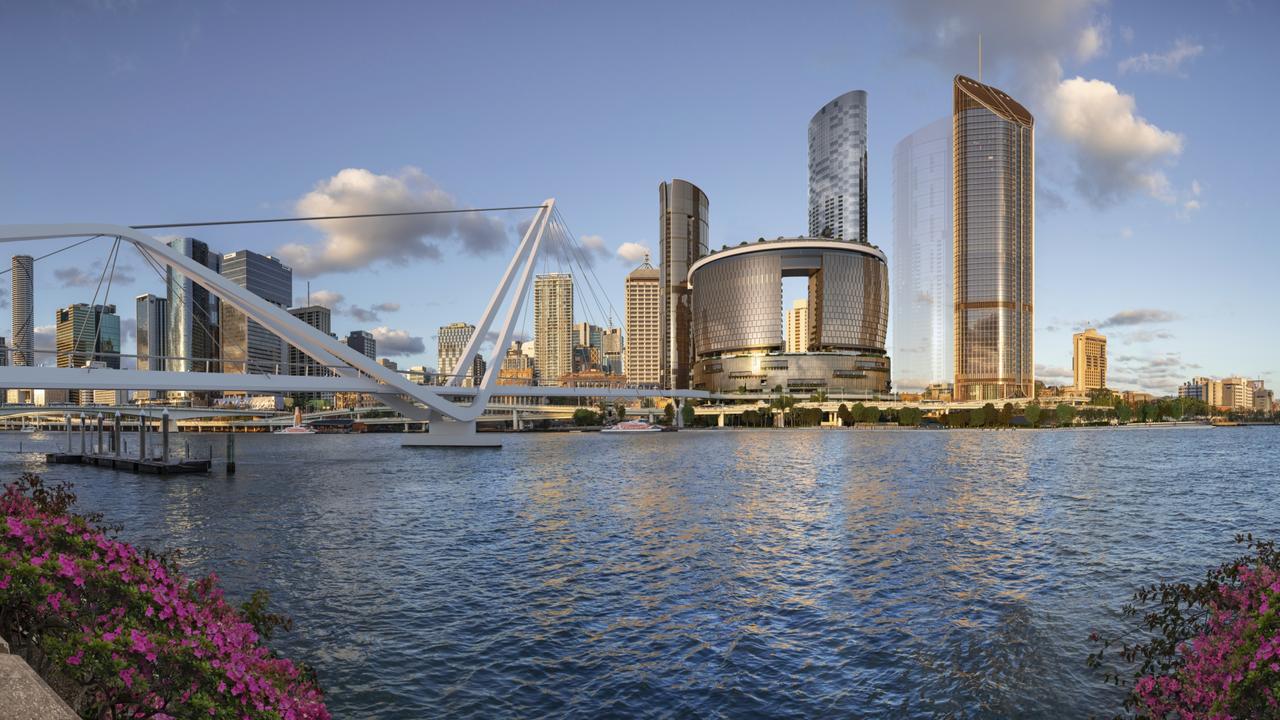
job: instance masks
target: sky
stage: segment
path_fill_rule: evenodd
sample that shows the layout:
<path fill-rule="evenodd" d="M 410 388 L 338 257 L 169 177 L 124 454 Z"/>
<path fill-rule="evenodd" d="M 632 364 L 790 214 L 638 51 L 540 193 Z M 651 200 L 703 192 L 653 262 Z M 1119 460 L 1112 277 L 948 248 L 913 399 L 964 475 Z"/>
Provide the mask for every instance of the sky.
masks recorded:
<path fill-rule="evenodd" d="M 814 3 L 434 3 L 57 1 L 0 3 L 0 223 L 102 222 L 135 224 L 434 208 L 532 205 L 552 197 L 590 261 L 604 299 L 579 320 L 621 323 L 623 278 L 657 242 L 659 182 L 679 176 L 700 186 L 709 196 L 712 246 L 807 231 L 807 122 L 826 101 L 855 88 L 869 93 L 869 240 L 885 249 L 892 267 L 892 152 L 899 139 L 950 112 L 952 76 L 977 73 L 977 35 L 983 36 L 983 79 L 1021 100 L 1036 117 L 1037 174 L 1035 348 L 1038 380 L 1069 383 L 1072 332 L 1094 324 L 1110 337 L 1111 386 L 1170 392 L 1191 376 L 1241 374 L 1280 383 L 1280 335 L 1274 313 L 1278 260 L 1274 190 L 1280 186 L 1280 145 L 1274 137 L 1277 5 L 1260 1 L 1136 2 L 990 0 Z M 369 329 L 380 339 L 380 354 L 407 365 L 435 365 L 435 328 L 453 321 L 476 322 L 532 210 L 404 220 L 202 228 L 189 232 L 222 253 L 245 248 L 282 257 L 295 270 L 295 295 L 334 305 L 334 332 Z M 37 263 L 36 324 L 48 333 L 57 307 L 91 300 L 111 243 L 100 239 Z M 110 296 L 131 331 L 134 295 L 164 289 L 155 273 L 130 249 L 117 262 Z M 13 243 L 7 250 L 40 256 L 60 245 Z"/>

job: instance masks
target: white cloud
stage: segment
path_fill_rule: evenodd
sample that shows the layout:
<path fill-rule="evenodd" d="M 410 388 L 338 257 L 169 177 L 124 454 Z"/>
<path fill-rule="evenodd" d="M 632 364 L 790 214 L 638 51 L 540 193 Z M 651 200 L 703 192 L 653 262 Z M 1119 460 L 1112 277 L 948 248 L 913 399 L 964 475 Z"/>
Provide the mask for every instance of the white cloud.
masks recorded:
<path fill-rule="evenodd" d="M 329 290 L 315 290 L 310 293 L 310 303 L 328 308 L 335 314 L 347 315 L 361 322 L 380 322 L 380 312 L 394 312 L 400 310 L 400 304 L 396 302 L 386 302 L 373 305 L 367 308 L 353 304 L 349 305 L 345 304 L 345 296 L 341 293 Z M 307 305 L 307 297 L 303 295 L 294 300 L 297 305 Z"/>
<path fill-rule="evenodd" d="M 1124 59 L 1118 65 L 1118 69 L 1121 74 L 1144 72 L 1183 75 L 1181 68 L 1184 63 L 1194 59 L 1203 53 L 1204 47 L 1185 39 L 1178 39 L 1170 49 L 1163 53 L 1144 53 Z"/>
<path fill-rule="evenodd" d="M 384 302 L 373 305 L 372 310 L 380 312 L 397 312 L 402 308 L 399 302 Z"/>
<path fill-rule="evenodd" d="M 51 353 L 56 349 L 56 325 L 45 325 L 43 326 L 35 326 L 33 334 L 33 348 L 37 351 L 47 351 Z M 53 359 L 52 355 L 45 356 L 38 354 L 35 359 L 37 365 L 42 364 L 44 360 L 48 360 L 49 364 L 53 364 Z"/>
<path fill-rule="evenodd" d="M 1076 56 L 1080 62 L 1086 62 L 1097 56 L 1105 49 L 1106 41 L 1106 24 L 1099 24 L 1089 26 L 1082 30 L 1077 41 Z"/>
<path fill-rule="evenodd" d="M 109 278 L 103 274 L 103 260 L 96 260 L 87 269 L 74 266 L 54 269 L 53 274 L 63 287 L 95 287 L 101 282 L 104 288 L 108 279 L 114 284 L 121 284 L 126 285 L 133 284 L 136 280 L 133 274 L 133 268 L 125 264 L 117 264 Z"/>
<path fill-rule="evenodd" d="M 1040 364 L 1036 364 L 1035 375 L 1036 379 L 1041 381 L 1049 385 L 1053 385 L 1074 382 L 1074 377 L 1072 371 L 1068 368 L 1051 367 Z"/>
<path fill-rule="evenodd" d="M 1133 237 L 1134 231 L 1129 227 L 1123 227 L 1120 232 L 1121 237 L 1125 239 L 1129 239 Z"/>
<path fill-rule="evenodd" d="M 325 290 L 310 291 L 309 296 L 304 294 L 295 299 L 296 305 L 301 306 L 309 304 L 322 306 L 328 308 L 332 311 L 336 311 L 345 300 L 345 296 L 341 293 L 335 291 Z"/>
<path fill-rule="evenodd" d="M 1101 328 L 1121 326 L 1130 326 L 1157 323 L 1171 322 L 1180 319 L 1177 314 L 1167 310 L 1145 308 L 1141 309 L 1124 310 L 1114 314 L 1096 325 Z"/>
<path fill-rule="evenodd" d="M 327 234 L 319 246 L 291 243 L 280 248 L 276 253 L 292 267 L 297 275 L 307 277 L 329 272 L 348 272 L 361 269 L 378 262 L 404 262 L 422 259 L 439 259 L 442 255 L 439 241 L 452 240 L 466 253 L 482 255 L 501 249 L 507 242 L 506 228 L 503 223 L 492 217 L 477 213 L 453 214 L 315 221 L 310 224 Z M 319 183 L 296 203 L 299 215 L 314 216 L 407 212 L 423 210 L 450 210 L 460 208 L 455 199 L 418 168 L 408 167 L 395 176 L 376 174 L 363 168 L 347 168 Z"/>
<path fill-rule="evenodd" d="M 419 336 L 411 336 L 406 330 L 396 330 L 382 326 L 373 329 L 371 333 L 375 338 L 379 355 L 389 357 L 418 355 L 425 352 L 425 346 L 424 339 Z"/>
<path fill-rule="evenodd" d="M 1132 192 L 1142 192 L 1166 202 L 1174 202 L 1169 181 L 1159 166 L 1181 154 L 1183 139 L 1176 133 L 1163 130 L 1138 115 L 1133 96 L 1121 93 L 1112 83 L 1075 77 L 1061 82 L 1047 100 L 1048 121 L 1052 129 L 1076 150 L 1077 177 L 1075 183 L 1076 189 L 1096 206 L 1113 204 Z"/>
<path fill-rule="evenodd" d="M 617 250 L 617 255 L 620 260 L 633 264 L 639 264 L 652 254 L 649 247 L 640 243 L 632 242 L 624 242 Z"/>

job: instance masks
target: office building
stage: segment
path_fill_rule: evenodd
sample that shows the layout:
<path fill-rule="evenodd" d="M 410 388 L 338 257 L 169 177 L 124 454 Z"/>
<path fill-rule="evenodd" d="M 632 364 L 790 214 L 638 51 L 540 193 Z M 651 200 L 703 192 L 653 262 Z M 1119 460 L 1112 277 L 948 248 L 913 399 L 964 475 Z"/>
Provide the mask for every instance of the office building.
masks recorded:
<path fill-rule="evenodd" d="M 446 385 L 455 373 L 458 364 L 467 345 L 475 331 L 475 326 L 460 321 L 438 328 L 438 360 L 437 369 L 442 380 Z"/>
<path fill-rule="evenodd" d="M 229 303 L 223 303 L 220 323 L 223 373 L 283 373 L 288 357 L 288 344 Z M 246 250 L 223 254 L 221 261 L 221 274 L 234 283 L 282 309 L 290 306 L 292 290 L 292 270 L 275 258 Z"/>
<path fill-rule="evenodd" d="M 378 363 L 385 368 L 392 371 L 398 371 L 398 364 L 388 358 L 381 358 Z"/>
<path fill-rule="evenodd" d="M 802 353 L 808 351 L 810 329 L 809 328 L 809 312 L 807 299 L 796 299 L 793 303 L 793 307 L 787 311 L 786 332 L 786 353 Z"/>
<path fill-rule="evenodd" d="M 1178 397 L 1200 400 L 1213 408 L 1223 407 L 1223 382 L 1206 377 L 1196 377 L 1179 387 L 1178 392 Z"/>
<path fill-rule="evenodd" d="M 83 368 L 95 363 L 102 364 L 91 366 L 119 369 L 121 345 L 120 320 L 114 305 L 89 305 L 81 302 L 55 311 L 56 365 L 61 368 Z"/>
<path fill-rule="evenodd" d="M 893 345 L 894 387 L 899 391 L 917 392 L 933 385 L 950 384 L 954 380 L 953 311 L 953 286 L 954 258 L 952 204 L 953 155 L 952 150 L 952 118 L 945 117 L 918 130 L 900 141 L 895 148 L 893 159 L 893 240 L 891 298 L 893 325 Z"/>
<path fill-rule="evenodd" d="M 620 375 L 624 372 L 623 368 L 624 340 L 621 327 L 609 327 L 602 333 L 602 350 L 603 354 L 602 365 L 603 371 L 608 374 Z"/>
<path fill-rule="evenodd" d="M 165 361 L 167 326 L 167 298 L 148 293 L 135 297 L 136 309 L 136 343 L 137 369 L 142 370 L 157 371 L 166 369 Z"/>
<path fill-rule="evenodd" d="M 204 287 L 167 266 L 166 271 L 167 300 L 166 309 L 168 314 L 166 336 L 168 358 L 165 363 L 167 370 L 182 372 L 221 372 L 220 328 L 220 301 Z M 176 238 L 168 242 L 171 248 L 216 272 L 221 272 L 221 255 L 210 250 L 206 243 L 192 238 Z"/>
<path fill-rule="evenodd" d="M 575 324 L 575 342 L 577 346 L 591 348 L 595 348 L 599 356 L 603 357 L 603 329 L 599 326 L 584 322 Z"/>
<path fill-rule="evenodd" d="M 1034 396 L 1033 324 L 1034 236 L 1034 119 L 1028 111 L 1004 92 L 958 74 L 953 85 L 954 291 L 955 401 L 1029 399 Z"/>
<path fill-rule="evenodd" d="M 644 263 L 628 275 L 625 281 L 625 341 L 623 371 L 630 383 L 641 387 L 652 388 L 661 386 L 661 337 L 662 333 L 661 298 L 659 271 L 651 266 L 646 256 Z"/>
<path fill-rule="evenodd" d="M 659 241 L 660 247 L 660 314 L 662 322 L 661 349 L 661 370 L 663 387 L 680 389 L 688 388 L 693 355 L 691 340 L 691 294 L 688 281 L 690 267 L 708 252 L 709 200 L 697 186 L 683 180 L 675 179 L 659 185 L 660 215 Z"/>
<path fill-rule="evenodd" d="M 288 348 L 288 357 L 289 375 L 315 377 L 325 377 L 334 375 L 332 371 L 313 358 L 290 344 Z M 305 307 L 289 308 L 288 312 L 324 334 L 332 336 L 331 329 L 331 320 L 332 312 L 329 308 L 318 305 L 310 305 Z M 332 399 L 333 393 L 305 392 L 293 394 L 295 403 L 323 403 Z"/>
<path fill-rule="evenodd" d="M 376 359 L 376 340 L 370 332 L 362 330 L 350 331 L 344 343 L 349 347 L 370 359 Z"/>
<path fill-rule="evenodd" d="M 691 271 L 693 291 L 693 336 L 697 357 L 693 371 L 693 388 L 718 393 L 770 393 L 779 388 L 784 393 L 806 396 L 818 392 L 852 394 L 869 399 L 884 397 L 890 390 L 890 364 L 884 348 L 888 322 L 888 277 L 884 253 L 871 244 L 822 238 L 782 238 L 777 240 L 745 244 L 716 252 L 696 262 Z M 782 278 L 803 277 L 808 279 L 809 340 L 806 353 L 785 353 L 782 323 Z"/>
<path fill-rule="evenodd" d="M 1252 410 L 1254 399 L 1254 382 L 1239 376 L 1222 378 L 1222 405 L 1232 410 Z"/>
<path fill-rule="evenodd" d="M 533 359 L 524 353 L 523 342 L 517 340 L 512 342 L 504 357 L 498 380 L 498 385 L 512 385 L 533 386 L 535 377 L 535 369 Z"/>
<path fill-rule="evenodd" d="M 828 102 L 811 118 L 808 129 L 809 173 L 809 236 L 826 237 L 867 242 L 867 92 L 855 89 Z"/>
<path fill-rule="evenodd" d="M 1107 339 L 1095 329 L 1089 328 L 1084 331 L 1073 335 L 1073 370 L 1075 391 L 1082 392 L 1107 388 Z"/>
<path fill-rule="evenodd" d="M 34 300 L 34 259 L 27 255 L 14 255 L 11 261 L 12 288 L 11 307 L 12 333 L 12 366 L 33 366 L 38 364 L 34 354 L 34 318 L 33 314 Z"/>
<path fill-rule="evenodd" d="M 481 355 L 477 353 L 472 362 L 472 366 L 468 384 L 472 386 L 478 387 L 482 384 L 487 368 L 487 363 Z"/>
<path fill-rule="evenodd" d="M 566 273 L 552 273 L 536 276 L 534 290 L 534 337 L 540 384 L 544 385 L 557 386 L 561 376 L 573 371 L 574 318 L 573 277 Z"/>

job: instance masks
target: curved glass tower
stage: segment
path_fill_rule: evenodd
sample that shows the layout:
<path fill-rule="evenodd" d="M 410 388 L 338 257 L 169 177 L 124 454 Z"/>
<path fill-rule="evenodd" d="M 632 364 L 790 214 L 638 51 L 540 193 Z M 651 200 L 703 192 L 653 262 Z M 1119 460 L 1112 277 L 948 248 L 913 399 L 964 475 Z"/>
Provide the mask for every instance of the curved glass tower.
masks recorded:
<path fill-rule="evenodd" d="M 693 360 L 691 333 L 691 293 L 688 281 L 689 270 L 696 261 L 707 254 L 709 241 L 708 228 L 709 202 L 705 192 L 686 180 L 674 179 L 659 185 L 660 205 L 660 314 L 662 322 L 661 349 L 661 380 L 664 388 L 687 389 Z"/>
<path fill-rule="evenodd" d="M 827 103 L 812 117 L 808 129 L 809 163 L 809 235 L 867 242 L 867 92 L 856 90 L 844 94 Z"/>
<path fill-rule="evenodd" d="M 954 379 L 952 325 L 954 320 L 952 283 L 954 261 L 952 207 L 953 154 L 951 117 L 944 117 L 903 138 L 895 147 L 893 161 L 893 257 L 892 282 L 894 385 L 899 391 L 920 391 L 932 384 L 950 383 Z"/>
<path fill-rule="evenodd" d="M 1034 119 L 1026 109 L 1002 91 L 958 74 L 954 81 L 953 104 L 954 172 L 954 227 L 955 399 L 959 401 L 1031 398 L 1034 394 L 1033 329 L 1034 173 Z"/>

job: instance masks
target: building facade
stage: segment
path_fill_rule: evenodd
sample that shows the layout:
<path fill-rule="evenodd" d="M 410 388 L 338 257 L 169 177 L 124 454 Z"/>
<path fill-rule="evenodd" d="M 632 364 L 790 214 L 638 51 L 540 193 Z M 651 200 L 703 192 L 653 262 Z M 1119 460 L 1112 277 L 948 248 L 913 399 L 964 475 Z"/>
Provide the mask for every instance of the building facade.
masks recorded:
<path fill-rule="evenodd" d="M 697 353 L 692 387 L 713 392 L 781 392 L 793 394 L 824 392 L 871 398 L 883 397 L 890 391 L 889 360 L 884 350 L 888 319 L 888 281 L 885 257 L 879 249 L 866 243 L 817 238 L 791 238 L 744 244 L 714 253 L 696 263 L 691 271 L 693 289 L 694 343 Z M 785 353 L 782 323 L 782 278 L 805 276 L 808 280 L 808 352 Z"/>
<path fill-rule="evenodd" d="M 629 274 L 625 281 L 625 340 L 623 372 L 631 384 L 648 388 L 658 387 L 662 384 L 661 341 L 662 332 L 661 299 L 659 271 L 651 266 L 646 258 L 645 262 Z"/>
<path fill-rule="evenodd" d="M 1084 331 L 1073 335 L 1073 365 L 1074 387 L 1077 391 L 1083 392 L 1107 388 L 1107 339 L 1094 328 L 1089 328 Z"/>
<path fill-rule="evenodd" d="M 660 203 L 660 312 L 662 320 L 661 353 L 661 381 L 664 387 L 682 389 L 688 388 L 693 355 L 691 340 L 691 295 L 688 282 L 690 267 L 707 253 L 709 245 L 709 202 L 707 196 L 696 186 L 684 180 L 674 179 L 659 185 Z"/>
<path fill-rule="evenodd" d="M 260 374 L 267 373 L 283 373 L 288 359 L 288 344 L 229 303 L 222 304 L 220 323 L 223 372 Z M 283 309 L 290 305 L 292 290 L 292 270 L 273 257 L 246 250 L 223 254 L 221 261 L 221 274 L 241 287 Z"/>
<path fill-rule="evenodd" d="M 918 130 L 900 141 L 895 148 L 893 160 L 893 240 L 891 298 L 893 325 L 893 343 L 894 387 L 900 391 L 920 391 L 931 385 L 951 383 L 954 379 L 954 352 L 952 330 L 954 319 L 953 275 L 954 261 L 952 206 L 953 154 L 951 117 L 945 117 Z"/>
<path fill-rule="evenodd" d="M 552 273 L 536 276 L 534 290 L 535 353 L 537 360 L 540 384 L 558 386 L 561 376 L 573 372 L 574 317 L 573 277 L 566 273 Z"/>
<path fill-rule="evenodd" d="M 14 255 L 11 262 L 12 288 L 11 309 L 12 331 L 12 366 L 33 366 L 37 364 L 34 353 L 34 259 L 27 255 Z"/>
<path fill-rule="evenodd" d="M 955 397 L 956 401 L 1027 399 L 1034 397 L 1033 321 L 1034 233 L 1034 119 L 1026 109 L 1002 91 L 963 76 L 956 76 L 953 88 L 953 128 Z"/>
<path fill-rule="evenodd" d="M 288 346 L 289 357 L 288 362 L 290 375 L 301 376 L 331 376 L 333 372 L 296 347 Z M 288 312 L 312 327 L 327 335 L 331 335 L 331 321 L 332 311 L 327 307 L 316 305 L 302 307 L 290 308 Z M 319 395 L 312 393 L 305 393 L 303 399 L 315 399 Z"/>
<path fill-rule="evenodd" d="M 1196 377 L 1179 387 L 1178 392 L 1178 397 L 1190 398 L 1200 400 L 1212 407 L 1223 407 L 1223 385 L 1221 381 L 1206 377 Z"/>
<path fill-rule="evenodd" d="M 79 303 L 55 311 L 55 334 L 57 366 L 61 368 L 79 368 L 88 366 L 92 363 L 103 363 L 94 367 L 120 368 L 121 337 L 120 320 L 114 305 L 91 305 Z"/>
<path fill-rule="evenodd" d="M 166 332 L 167 350 L 166 370 L 181 372 L 221 372 L 221 356 L 219 323 L 221 306 L 218 298 L 203 287 L 170 267 L 166 268 L 168 326 Z M 192 238 L 176 238 L 168 242 L 171 248 L 216 272 L 221 273 L 221 255 L 210 250 L 206 243 Z"/>
<path fill-rule="evenodd" d="M 811 118 L 808 129 L 809 177 L 809 236 L 830 238 L 867 242 L 867 92 L 855 89 L 828 102 Z"/>
<path fill-rule="evenodd" d="M 609 327 L 602 333 L 602 351 L 603 355 L 602 366 L 603 371 L 608 374 L 619 375 L 623 374 L 624 337 L 621 327 Z"/>
<path fill-rule="evenodd" d="M 809 326 L 809 312 L 807 299 L 796 299 L 793 303 L 793 307 L 787 311 L 786 332 L 786 353 L 798 353 L 807 352 L 810 331 Z"/>
<path fill-rule="evenodd" d="M 438 349 L 438 362 L 437 367 L 439 375 L 446 384 L 454 374 L 467 345 L 475 331 L 475 326 L 462 322 L 454 322 L 439 328 L 437 333 Z"/>
<path fill-rule="evenodd" d="M 362 330 L 354 330 L 349 332 L 345 342 L 347 346 L 360 353 L 370 359 L 376 359 L 376 340 L 370 332 Z"/>

